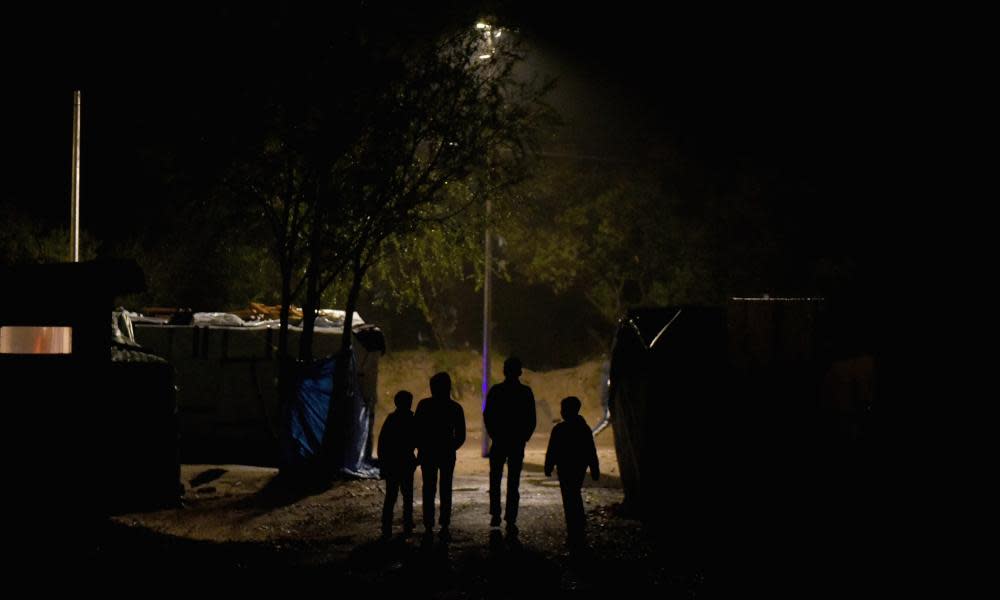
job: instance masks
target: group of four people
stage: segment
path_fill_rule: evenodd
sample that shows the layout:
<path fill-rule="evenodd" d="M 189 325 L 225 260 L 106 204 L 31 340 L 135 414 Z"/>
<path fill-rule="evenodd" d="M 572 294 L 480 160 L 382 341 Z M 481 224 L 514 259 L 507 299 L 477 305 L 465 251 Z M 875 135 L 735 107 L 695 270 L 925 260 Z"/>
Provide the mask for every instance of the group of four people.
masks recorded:
<path fill-rule="evenodd" d="M 466 436 L 464 412 L 460 404 L 451 399 L 451 378 L 442 371 L 430 378 L 431 396 L 420 401 L 415 412 L 411 411 L 413 395 L 404 389 L 395 395 L 396 410 L 387 416 L 378 439 L 378 455 L 386 489 L 382 520 L 382 537 L 391 537 L 394 507 L 400 493 L 403 498 L 404 533 L 408 535 L 413 531 L 413 478 L 416 467 L 420 465 L 423 481 L 423 522 L 427 536 L 432 533 L 435 523 L 435 496 L 440 488 L 439 532 L 442 539 L 449 539 L 453 479 L 458 449 L 464 444 Z M 492 442 L 489 452 L 490 470 L 489 488 L 491 527 L 500 527 L 502 515 L 509 533 L 516 534 L 519 502 L 519 486 L 525 448 L 536 427 L 535 401 L 531 388 L 521 383 L 522 365 L 519 359 L 512 357 L 504 362 L 504 381 L 490 387 L 483 413 L 486 430 Z M 581 493 L 582 484 L 588 467 L 594 480 L 599 479 L 599 463 L 591 429 L 580 414 L 581 402 L 574 395 L 561 401 L 562 422 L 553 427 L 546 454 L 544 470 L 547 477 L 557 471 L 565 511 L 568 538 L 572 545 L 583 541 L 585 517 Z M 505 464 L 508 476 L 505 508 L 501 510 L 501 483 Z"/>

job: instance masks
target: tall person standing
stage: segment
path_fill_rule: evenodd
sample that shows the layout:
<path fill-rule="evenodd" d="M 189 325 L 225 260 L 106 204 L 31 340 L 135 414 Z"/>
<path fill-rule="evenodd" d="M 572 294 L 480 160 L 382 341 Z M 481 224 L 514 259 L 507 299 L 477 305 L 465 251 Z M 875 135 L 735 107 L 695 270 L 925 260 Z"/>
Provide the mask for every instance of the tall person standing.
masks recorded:
<path fill-rule="evenodd" d="M 522 362 L 516 357 L 510 357 L 504 363 L 504 381 L 490 388 L 483 414 L 487 431 L 492 441 L 489 453 L 490 471 L 490 501 L 491 527 L 499 527 L 503 513 L 508 532 L 517 533 L 516 523 L 519 505 L 519 486 L 525 448 L 536 427 L 536 417 L 535 400 L 531 388 L 518 380 L 522 374 Z M 505 510 L 501 513 L 500 490 L 505 463 L 507 467 L 507 489 Z"/>
<path fill-rule="evenodd" d="M 430 379 L 431 397 L 421 400 L 416 409 L 415 418 L 417 432 L 418 462 L 421 466 L 423 486 L 423 519 L 426 537 L 431 535 L 435 524 L 435 494 L 440 485 L 440 512 L 438 521 L 440 525 L 440 536 L 444 541 L 450 538 L 449 528 L 451 512 L 453 478 L 458 449 L 464 444 L 466 436 L 464 412 L 460 404 L 451 399 L 451 379 L 447 372 L 439 372 Z"/>

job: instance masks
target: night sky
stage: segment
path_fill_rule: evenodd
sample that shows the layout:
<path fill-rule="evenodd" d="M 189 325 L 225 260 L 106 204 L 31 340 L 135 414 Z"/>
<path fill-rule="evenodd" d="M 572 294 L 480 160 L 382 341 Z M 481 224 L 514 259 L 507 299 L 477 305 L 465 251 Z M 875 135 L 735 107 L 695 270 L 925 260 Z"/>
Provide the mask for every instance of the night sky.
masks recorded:
<path fill-rule="evenodd" d="M 748 176 L 801 239 L 789 242 L 852 255 L 867 264 L 879 247 L 879 229 L 892 210 L 880 178 L 887 143 L 892 54 L 873 19 L 850 13 L 684 14 L 678 11 L 655 12 L 639 3 L 615 3 L 598 8 L 558 1 L 542 8 L 526 3 L 502 3 L 487 9 L 531 43 L 529 68 L 561 80 L 551 100 L 569 124 L 546 143 L 548 151 L 655 166 L 656 157 L 675 152 L 722 188 Z M 325 25 L 377 14 L 389 32 L 416 33 L 441 21 L 475 21 L 473 9 L 383 9 L 376 3 L 361 3 L 361 8 L 313 14 L 234 9 L 172 10 L 147 8 L 124 11 L 111 8 L 15 13 L 7 25 L 18 32 L 3 42 L 10 69 L 3 98 L 7 155 L 2 202 L 56 224 L 68 215 L 72 89 L 83 89 L 82 226 L 104 240 L 126 235 L 132 222 L 153 219 L 166 197 L 162 172 L 179 160 L 195 167 L 186 174 L 188 189 L 196 189 L 213 174 L 211 124 L 243 98 L 267 87 L 296 52 L 308 52 L 330 32 Z"/>

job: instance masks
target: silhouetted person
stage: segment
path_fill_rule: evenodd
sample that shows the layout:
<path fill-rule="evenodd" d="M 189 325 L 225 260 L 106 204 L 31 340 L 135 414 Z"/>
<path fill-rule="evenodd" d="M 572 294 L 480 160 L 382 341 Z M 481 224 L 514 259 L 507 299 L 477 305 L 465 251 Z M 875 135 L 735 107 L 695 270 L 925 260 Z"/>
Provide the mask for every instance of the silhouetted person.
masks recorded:
<path fill-rule="evenodd" d="M 591 429 L 580 414 L 581 401 L 574 395 L 561 400 L 561 414 L 564 420 L 553 428 L 546 453 L 544 471 L 546 476 L 551 476 L 553 468 L 557 470 L 563 502 L 567 527 L 567 535 L 571 546 L 578 546 L 584 542 L 585 514 L 581 491 L 584 478 L 589 466 L 593 480 L 599 480 L 599 462 Z"/>
<path fill-rule="evenodd" d="M 490 465 L 490 503 L 491 527 L 500 526 L 501 516 L 500 490 L 504 465 L 506 462 L 508 475 L 505 514 L 508 530 L 515 531 L 519 502 L 519 482 L 523 463 L 525 446 L 532 435 L 536 426 L 535 400 L 531 388 L 518 381 L 522 371 L 521 361 L 515 357 L 509 357 L 504 364 L 505 381 L 492 386 L 488 393 L 483 415 L 486 428 L 492 442 L 489 453 Z"/>
<path fill-rule="evenodd" d="M 394 402 L 397 410 L 387 416 L 379 434 L 377 451 L 382 475 L 386 482 L 386 492 L 382 517 L 382 535 L 386 538 L 391 536 L 393 513 L 397 497 L 401 492 L 403 504 L 403 512 L 404 534 L 409 535 L 414 528 L 413 511 L 413 478 L 417 462 L 414 453 L 416 445 L 416 435 L 414 415 L 411 411 L 413 396 L 409 391 L 401 390 L 395 395 Z"/>
<path fill-rule="evenodd" d="M 457 450 L 464 444 L 466 435 L 464 412 L 461 406 L 450 398 L 451 380 L 447 372 L 436 373 L 430 380 L 431 397 L 420 400 L 416 412 L 418 459 L 422 471 L 423 489 L 423 520 L 426 534 L 430 534 L 433 529 L 435 520 L 434 505 L 436 489 L 440 480 L 440 534 L 443 539 L 448 539 L 452 496 L 452 486 Z"/>

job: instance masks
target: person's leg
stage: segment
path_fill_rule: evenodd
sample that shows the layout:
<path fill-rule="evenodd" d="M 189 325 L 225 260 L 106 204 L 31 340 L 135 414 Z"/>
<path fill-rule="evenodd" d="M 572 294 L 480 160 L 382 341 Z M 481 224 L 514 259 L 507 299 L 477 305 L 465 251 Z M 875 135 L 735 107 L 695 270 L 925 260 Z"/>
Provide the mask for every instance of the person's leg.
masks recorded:
<path fill-rule="evenodd" d="M 414 471 L 407 469 L 401 477 L 400 482 L 401 493 L 403 500 L 403 516 L 404 530 L 407 534 L 412 531 L 414 527 L 413 510 L 413 493 Z"/>
<path fill-rule="evenodd" d="M 438 475 L 438 466 L 434 464 L 421 464 L 423 487 L 423 522 L 425 529 L 430 530 L 434 528 L 434 504 L 435 500 Z"/>
<path fill-rule="evenodd" d="M 490 503 L 491 525 L 499 525 L 499 520 L 501 516 L 501 485 L 503 468 L 506 457 L 499 447 L 494 443 L 491 447 L 489 461 L 490 469 L 489 492 Z"/>
<path fill-rule="evenodd" d="M 450 521 L 452 502 L 452 493 L 453 477 L 455 466 L 454 462 L 440 464 L 440 492 L 441 496 L 440 509 L 440 524 L 442 528 L 448 528 Z"/>
<path fill-rule="evenodd" d="M 387 475 L 385 480 L 386 486 L 386 492 L 383 506 L 382 519 L 382 531 L 383 535 L 387 536 L 391 534 L 394 507 L 400 486 L 400 481 L 398 477 L 394 475 Z"/>
<path fill-rule="evenodd" d="M 572 528 L 572 513 L 573 509 L 571 501 L 571 491 L 570 491 L 567 483 L 560 478 L 560 490 L 564 512 L 564 516 L 566 523 L 567 535 Z"/>
<path fill-rule="evenodd" d="M 560 478 L 560 490 L 562 495 L 566 521 L 568 541 L 572 544 L 576 544 L 582 541 L 585 523 L 585 514 L 582 496 L 582 478 L 573 476 Z"/>
<path fill-rule="evenodd" d="M 574 485 L 570 490 L 570 499 L 574 521 L 572 529 L 574 536 L 578 541 L 582 541 L 584 533 L 586 520 L 585 519 L 585 509 L 582 497 L 581 485 Z"/>
<path fill-rule="evenodd" d="M 512 449 L 507 456 L 508 476 L 506 502 L 506 519 L 508 527 L 515 525 L 517 520 L 519 505 L 519 485 L 520 477 L 523 465 L 524 451 L 523 447 Z"/>

